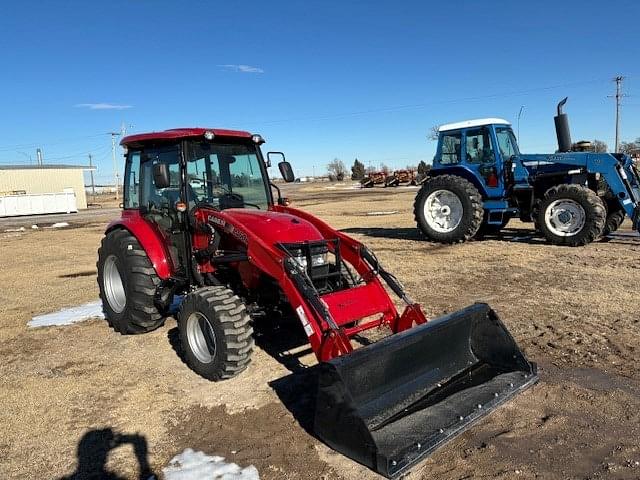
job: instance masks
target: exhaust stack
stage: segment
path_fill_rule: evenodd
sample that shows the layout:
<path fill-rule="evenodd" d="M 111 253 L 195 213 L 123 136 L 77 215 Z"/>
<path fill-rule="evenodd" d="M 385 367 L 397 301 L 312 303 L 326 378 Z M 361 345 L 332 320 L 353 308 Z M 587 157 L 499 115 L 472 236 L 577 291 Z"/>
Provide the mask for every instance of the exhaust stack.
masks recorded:
<path fill-rule="evenodd" d="M 558 143 L 558 152 L 569 152 L 572 148 L 572 144 L 568 120 L 568 115 L 562 112 L 563 107 L 569 98 L 567 96 L 557 104 L 557 114 L 554 119 Z"/>

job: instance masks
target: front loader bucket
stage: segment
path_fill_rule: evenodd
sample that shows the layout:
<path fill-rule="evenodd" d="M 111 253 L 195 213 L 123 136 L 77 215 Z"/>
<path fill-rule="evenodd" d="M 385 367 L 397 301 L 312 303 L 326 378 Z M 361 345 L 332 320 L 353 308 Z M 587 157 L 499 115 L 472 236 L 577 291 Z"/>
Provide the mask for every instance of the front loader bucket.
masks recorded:
<path fill-rule="evenodd" d="M 422 458 L 518 393 L 537 381 L 536 365 L 528 362 L 499 318 L 486 304 L 476 304 L 460 311 L 444 316 L 356 350 L 351 353 L 320 364 L 319 384 L 314 426 L 315 434 L 332 448 L 389 478 L 400 475 Z"/>

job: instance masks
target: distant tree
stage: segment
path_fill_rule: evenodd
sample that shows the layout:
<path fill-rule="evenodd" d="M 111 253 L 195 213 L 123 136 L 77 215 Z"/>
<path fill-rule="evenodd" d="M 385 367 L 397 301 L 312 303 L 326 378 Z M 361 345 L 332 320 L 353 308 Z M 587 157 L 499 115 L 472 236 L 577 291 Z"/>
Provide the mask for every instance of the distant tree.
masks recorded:
<path fill-rule="evenodd" d="M 356 158 L 352 167 L 351 168 L 351 173 L 352 171 L 351 178 L 353 180 L 361 180 L 365 177 L 366 173 L 365 169 L 365 165 Z"/>
<path fill-rule="evenodd" d="M 346 167 L 342 161 L 338 158 L 334 158 L 334 160 L 327 165 L 327 169 L 329 173 L 329 178 L 333 178 L 338 181 L 343 181 L 346 173 L 347 172 Z"/>
<path fill-rule="evenodd" d="M 432 141 L 438 140 L 439 134 L 439 125 L 433 125 L 429 131 L 427 136 L 429 140 L 434 140 Z"/>
<path fill-rule="evenodd" d="M 640 151 L 640 137 L 635 140 L 636 141 L 628 142 L 621 142 L 621 143 L 619 148 L 621 153 L 630 154 Z"/>
<path fill-rule="evenodd" d="M 423 175 L 424 175 L 430 171 L 431 167 L 432 166 L 428 164 L 424 161 L 420 161 L 417 168 L 418 174 Z"/>
<path fill-rule="evenodd" d="M 382 171 L 385 175 L 389 174 L 390 170 L 390 169 L 386 164 L 382 163 L 380 165 L 380 171 Z"/>
<path fill-rule="evenodd" d="M 597 139 L 593 139 L 591 143 L 592 144 L 593 152 L 598 153 L 604 153 L 608 151 L 608 148 L 607 144 L 603 141 Z"/>

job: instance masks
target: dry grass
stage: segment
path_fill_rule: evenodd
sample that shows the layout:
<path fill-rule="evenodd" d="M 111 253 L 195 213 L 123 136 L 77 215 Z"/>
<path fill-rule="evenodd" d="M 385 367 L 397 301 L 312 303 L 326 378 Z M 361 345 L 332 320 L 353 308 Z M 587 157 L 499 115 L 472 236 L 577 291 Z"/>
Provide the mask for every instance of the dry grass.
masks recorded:
<path fill-rule="evenodd" d="M 411 213 L 414 189 L 341 192 L 323 185 L 288 188 L 294 203 L 370 245 L 432 317 L 479 300 L 487 301 L 496 309 L 529 357 L 541 364 L 541 383 L 432 456 L 410 478 L 513 478 L 517 469 L 519 478 L 640 478 L 638 442 L 640 419 L 640 377 L 636 365 L 640 358 L 637 301 L 639 239 L 625 230 L 610 241 L 575 249 L 554 247 L 530 236 L 529 226 L 515 221 L 503 237 L 453 246 L 431 244 L 418 239 Z M 25 325 L 32 316 L 96 299 L 95 268 L 96 252 L 104 225 L 90 224 L 81 228 L 0 233 L 0 421 L 0 479 L 58 478 L 75 472 L 77 443 L 87 431 L 109 428 L 128 434 L 138 433 L 146 438 L 152 468 L 157 472 L 173 455 L 188 446 L 203 448 L 244 464 L 255 463 L 264 478 L 368 478 L 374 475 L 331 451 L 308 435 L 286 409 L 268 383 L 290 373 L 261 349 L 250 368 L 238 378 L 214 385 L 197 377 L 182 364 L 171 345 L 173 322 L 149 335 L 121 337 L 99 320 L 65 327 L 30 330 Z M 120 447 L 111 453 L 106 466 L 126 478 L 137 478 L 137 464 L 131 447 Z M 372 211 L 398 211 L 386 216 L 366 216 Z M 100 448 L 100 437 L 92 447 Z"/>

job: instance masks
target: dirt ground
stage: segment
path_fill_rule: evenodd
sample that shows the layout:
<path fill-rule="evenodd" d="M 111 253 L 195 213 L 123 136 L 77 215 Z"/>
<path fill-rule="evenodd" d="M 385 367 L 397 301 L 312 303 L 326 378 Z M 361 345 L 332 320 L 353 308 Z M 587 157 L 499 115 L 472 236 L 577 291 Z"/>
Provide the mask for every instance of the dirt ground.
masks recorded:
<path fill-rule="evenodd" d="M 143 336 L 120 336 L 108 328 L 105 321 L 93 320 L 70 326 L 30 329 L 26 325 L 32 316 L 97 299 L 96 252 L 106 221 L 87 219 L 89 223 L 65 229 L 43 229 L 0 233 L 0 479 L 68 478 L 136 478 L 160 471 L 174 455 L 189 447 L 224 457 L 243 466 L 255 464 L 262 479 L 359 479 L 380 477 L 324 446 L 308 433 L 304 412 L 305 396 L 295 385 L 300 373 L 292 373 L 268 348 L 257 348 L 252 365 L 240 377 L 220 383 L 210 383 L 193 374 L 177 356 L 175 321 L 169 318 L 164 327 Z M 420 241 L 411 213 L 415 188 L 358 190 L 322 185 L 288 188 L 293 204 L 313 213 L 369 245 L 432 317 L 484 300 L 496 310 L 530 360 L 539 364 L 540 382 L 429 457 L 409 474 L 407 479 L 514 479 L 640 479 L 640 333 L 637 313 L 640 241 L 627 224 L 608 240 L 580 248 L 556 248 L 533 236 L 530 226 L 513 220 L 503 235 L 452 247 Z"/>

